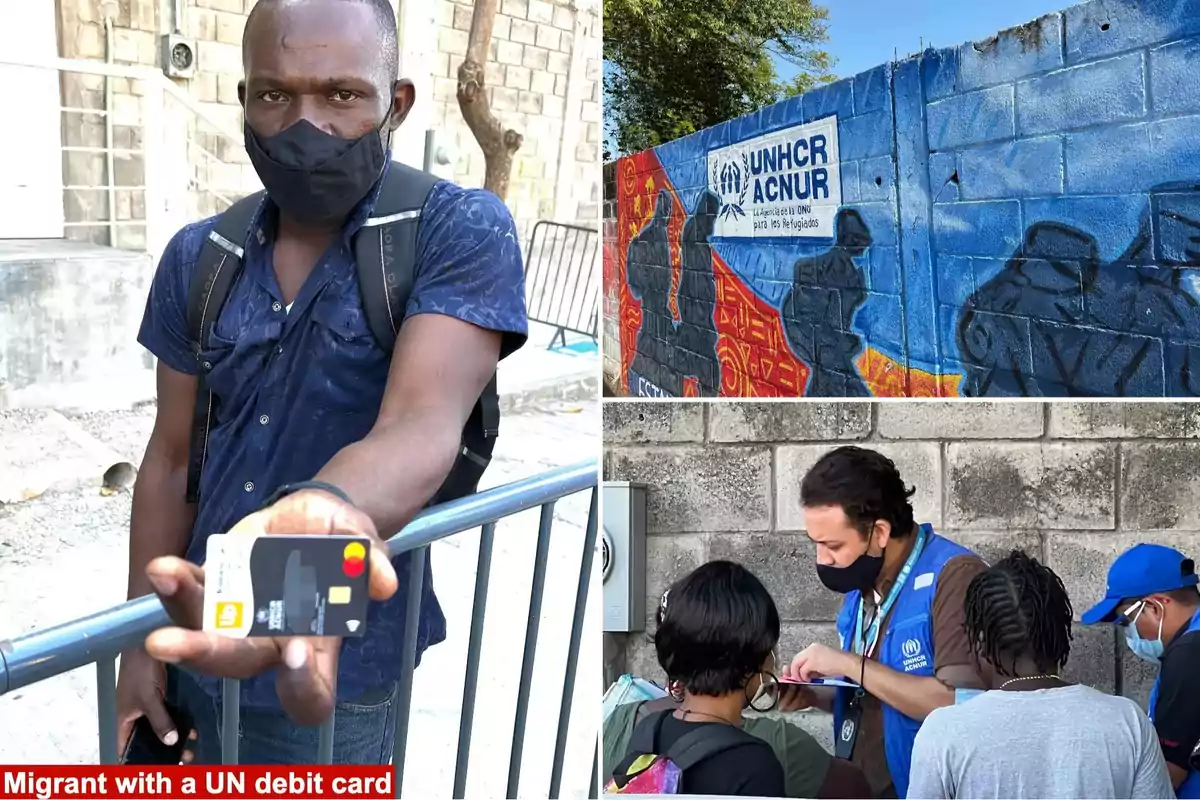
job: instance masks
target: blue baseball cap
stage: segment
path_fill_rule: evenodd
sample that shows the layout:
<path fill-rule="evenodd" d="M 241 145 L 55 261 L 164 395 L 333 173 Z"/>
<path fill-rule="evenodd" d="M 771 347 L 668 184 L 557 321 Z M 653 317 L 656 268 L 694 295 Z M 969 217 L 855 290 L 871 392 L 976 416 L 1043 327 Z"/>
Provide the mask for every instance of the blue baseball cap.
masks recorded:
<path fill-rule="evenodd" d="M 1107 574 L 1107 590 L 1104 598 L 1081 616 L 1082 622 L 1087 625 L 1114 621 L 1119 612 L 1117 607 L 1122 600 L 1141 598 L 1152 594 L 1171 591 L 1196 586 L 1200 581 L 1195 572 L 1194 562 L 1179 551 L 1162 545 L 1143 543 L 1129 548 L 1114 561 Z"/>

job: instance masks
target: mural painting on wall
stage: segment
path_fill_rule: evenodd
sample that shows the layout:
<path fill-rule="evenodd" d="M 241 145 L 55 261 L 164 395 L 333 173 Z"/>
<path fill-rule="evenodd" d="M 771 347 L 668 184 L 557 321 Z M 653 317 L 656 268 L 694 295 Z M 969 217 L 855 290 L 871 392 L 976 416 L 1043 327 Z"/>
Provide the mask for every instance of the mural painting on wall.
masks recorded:
<path fill-rule="evenodd" d="M 619 160 L 616 249 L 623 389 L 636 396 L 794 396 L 947 395 L 954 381 L 916 370 L 903 370 L 898 357 L 869 347 L 851 322 L 868 296 L 862 261 L 871 245 L 871 232 L 859 211 L 842 206 L 837 117 L 831 116 L 702 154 L 704 180 L 689 214 L 669 161 L 665 165 L 655 150 Z M 790 240 L 813 252 L 790 263 L 790 281 L 775 283 L 777 298 L 766 298 L 744 278 L 758 253 L 771 255 L 781 240 Z M 694 152 L 681 156 L 694 169 Z"/>
<path fill-rule="evenodd" d="M 1200 371 L 1191 372 L 1200 349 L 1182 346 L 1170 362 L 1163 359 L 1161 340 L 1200 342 L 1200 239 L 1200 182 L 1153 186 L 1133 240 L 1122 254 L 1106 262 L 1092 233 L 1057 221 L 1032 220 L 1018 246 L 954 313 L 953 334 L 940 343 L 950 369 L 906 363 L 903 336 L 873 342 L 857 318 L 870 298 L 868 256 L 873 244 L 872 231 L 857 207 L 840 205 L 836 118 L 829 118 L 698 155 L 682 146 L 641 153 L 619 160 L 613 280 L 619 326 L 623 391 L 635 396 L 1112 396 L 1147 394 L 1138 387 L 1158 384 L 1169 396 L 1200 395 Z M 811 253 L 789 260 L 786 281 L 773 281 L 780 251 Z M 705 183 L 696 186 L 697 161 L 704 165 Z"/>
<path fill-rule="evenodd" d="M 1125 396 L 1140 384 L 1163 382 L 1168 396 L 1200 395 L 1200 363 L 1192 364 L 1200 350 L 1181 346 L 1177 361 L 1163 371 L 1161 357 L 1149 358 L 1161 338 L 1200 343 L 1200 276 L 1191 270 L 1200 265 L 1200 184 L 1180 183 L 1152 187 L 1148 211 L 1142 215 L 1136 236 L 1125 251 L 1113 261 L 1102 260 L 1095 236 L 1065 224 L 1038 221 L 1026 230 L 1024 240 L 999 273 L 982 285 L 970 298 L 959 319 L 956 334 L 966 368 L 963 393 L 973 396 Z M 1037 369 L 1031 378 L 1022 361 L 1029 352 Z"/>
<path fill-rule="evenodd" d="M 622 390 L 630 395 L 843 397 L 1200 396 L 1200 88 L 1196 66 L 1200 45 L 1200 6 L 1170 0 L 1091 0 L 988 37 L 889 63 L 619 161 L 610 167 L 616 198 L 605 211 L 616 222 L 608 252 L 609 328 L 618 331 Z"/>

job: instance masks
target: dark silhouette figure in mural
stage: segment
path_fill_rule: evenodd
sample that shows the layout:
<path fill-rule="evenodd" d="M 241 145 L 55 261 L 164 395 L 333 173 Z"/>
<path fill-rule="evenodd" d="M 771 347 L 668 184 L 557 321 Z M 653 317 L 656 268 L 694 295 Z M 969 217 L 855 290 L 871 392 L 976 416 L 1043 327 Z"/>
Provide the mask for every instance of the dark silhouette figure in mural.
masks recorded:
<path fill-rule="evenodd" d="M 1200 351 L 1200 229 L 1200 184 L 1173 184 L 1155 188 L 1135 239 L 1116 261 L 1101 263 L 1096 238 L 1086 232 L 1056 222 L 1036 222 L 1027 229 L 1023 242 L 1000 272 L 974 291 L 960 317 L 956 336 L 967 371 L 960 391 L 966 396 L 1183 396 L 1200 394 Z"/>
<path fill-rule="evenodd" d="M 670 395 L 682 397 L 685 378 L 696 378 L 702 396 L 717 396 L 721 384 L 720 366 L 716 356 L 717 333 L 714 322 L 716 290 L 709 240 L 720 205 L 718 196 L 705 192 L 695 213 L 684 223 L 681 239 L 681 280 L 676 298 L 681 322 L 675 323 L 670 310 L 671 273 L 668 230 L 674 205 L 668 195 L 659 194 L 652 220 L 629 244 L 626 277 L 631 290 L 641 301 L 643 318 L 630 370 Z M 850 330 L 853 315 L 866 299 L 865 278 L 853 260 L 862 256 L 871 243 L 870 233 L 858 210 L 842 208 L 835 219 L 835 244 L 826 253 L 798 260 L 794 267 L 794 282 L 781 304 L 781 318 L 792 352 L 812 370 L 805 392 L 807 396 L 871 396 L 853 363 L 863 348 L 862 338 Z"/>
<path fill-rule="evenodd" d="M 863 349 L 862 338 L 851 330 L 852 317 L 866 299 L 866 285 L 862 271 L 854 260 L 864 254 L 872 241 L 870 231 L 857 210 L 840 209 L 835 219 L 835 245 L 819 256 L 800 259 L 795 263 L 793 285 L 783 299 L 781 314 L 786 335 L 793 351 L 811 370 L 805 395 L 822 397 L 866 397 L 871 395 L 853 363 Z"/>
<path fill-rule="evenodd" d="M 676 397 L 683 396 L 685 378 L 696 378 L 701 396 L 716 396 L 720 387 L 720 370 L 716 354 L 717 333 L 715 325 L 716 286 L 708 243 L 719 204 L 714 196 L 705 193 L 694 215 L 685 221 L 682 229 L 680 282 L 676 296 L 680 320 L 676 324 L 669 306 L 672 281 L 668 228 L 673 210 L 672 198 L 665 192 L 658 194 L 653 220 L 629 243 L 626 278 L 632 293 L 642 301 L 642 320 L 631 370 L 668 394 Z"/>

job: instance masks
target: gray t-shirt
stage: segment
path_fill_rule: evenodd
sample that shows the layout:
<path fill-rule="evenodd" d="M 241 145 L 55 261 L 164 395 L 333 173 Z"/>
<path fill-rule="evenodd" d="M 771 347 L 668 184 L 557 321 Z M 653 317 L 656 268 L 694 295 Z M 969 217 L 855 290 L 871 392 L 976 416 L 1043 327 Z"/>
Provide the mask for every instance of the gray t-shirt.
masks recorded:
<path fill-rule="evenodd" d="M 1105 694 L 1089 687 L 1077 685 L 1030 691 L 988 691 L 958 705 L 937 709 L 926 718 L 918 733 L 913 750 L 908 798 L 915 800 L 938 798 L 1137 798 L 1164 800 L 1175 797 L 1155 731 L 1147 716 L 1131 699 Z"/>

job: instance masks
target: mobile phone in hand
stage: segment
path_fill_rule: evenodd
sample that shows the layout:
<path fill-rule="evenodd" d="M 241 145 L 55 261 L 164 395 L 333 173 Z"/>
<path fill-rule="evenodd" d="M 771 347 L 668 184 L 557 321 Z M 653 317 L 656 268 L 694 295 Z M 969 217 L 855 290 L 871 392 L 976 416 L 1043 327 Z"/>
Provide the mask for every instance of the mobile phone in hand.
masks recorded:
<path fill-rule="evenodd" d="M 186 712 L 167 704 L 167 711 L 173 721 L 179 738 L 175 745 L 169 746 L 163 743 L 144 716 L 137 719 L 122 758 L 122 764 L 139 765 L 176 765 L 180 763 L 192 729 L 192 720 Z"/>

